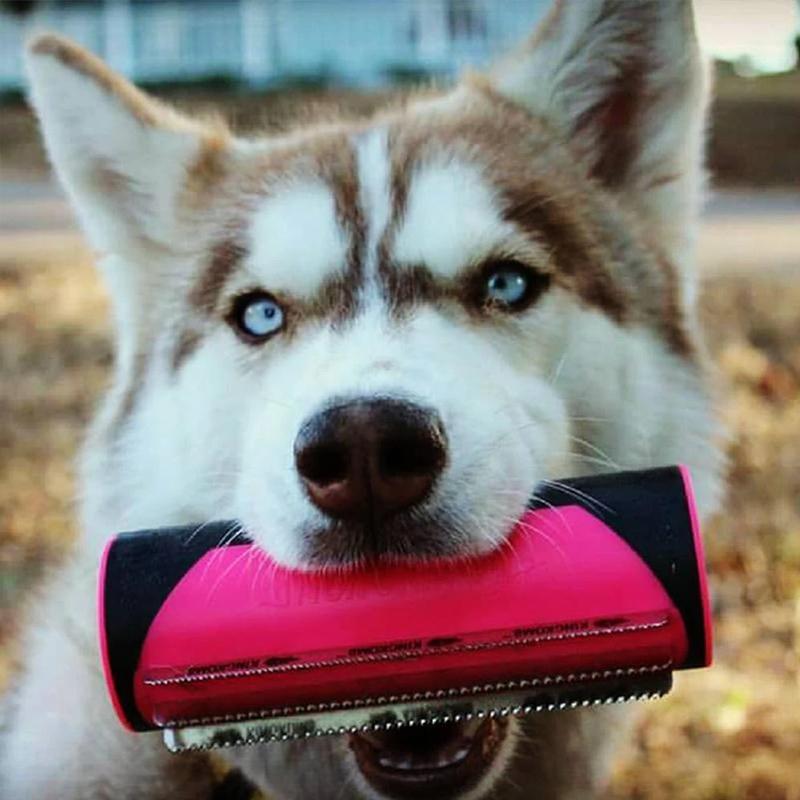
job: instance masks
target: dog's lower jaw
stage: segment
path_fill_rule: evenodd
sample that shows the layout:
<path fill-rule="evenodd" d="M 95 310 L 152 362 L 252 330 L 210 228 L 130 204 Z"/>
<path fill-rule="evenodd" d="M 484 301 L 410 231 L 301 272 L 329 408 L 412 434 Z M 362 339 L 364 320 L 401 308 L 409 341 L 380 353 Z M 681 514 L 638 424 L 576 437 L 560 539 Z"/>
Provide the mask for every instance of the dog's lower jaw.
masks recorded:
<path fill-rule="evenodd" d="M 497 734 L 498 739 L 487 766 L 472 784 L 461 792 L 451 796 L 456 800 L 482 800 L 487 797 L 502 779 L 513 754 L 517 738 L 518 721 L 512 718 L 501 720 Z M 351 772 L 353 783 L 366 800 L 394 800 L 392 793 L 384 793 L 374 786 L 360 767 L 357 759 L 353 759 Z M 434 797 L 434 790 L 428 790 L 424 797 Z"/>
<path fill-rule="evenodd" d="M 589 800 L 597 796 L 608 781 L 613 752 L 629 728 L 636 712 L 630 705 L 621 705 L 537 714 L 509 721 L 509 729 L 489 769 L 477 784 L 459 796 L 457 800 L 483 800 L 490 797 L 494 800 Z M 221 757 L 240 770 L 273 800 L 394 800 L 373 787 L 360 771 L 344 737 L 333 737 L 321 740 L 289 742 L 221 751 Z"/>
<path fill-rule="evenodd" d="M 332 737 L 321 740 L 291 742 L 229 749 L 220 752 L 220 758 L 237 768 L 272 800 L 378 800 L 394 800 L 391 795 L 382 793 L 371 784 L 359 767 L 345 737 Z M 515 751 L 519 725 L 518 721 L 511 719 L 488 768 L 477 783 L 457 796 L 457 800 L 484 800 L 501 782 Z"/>

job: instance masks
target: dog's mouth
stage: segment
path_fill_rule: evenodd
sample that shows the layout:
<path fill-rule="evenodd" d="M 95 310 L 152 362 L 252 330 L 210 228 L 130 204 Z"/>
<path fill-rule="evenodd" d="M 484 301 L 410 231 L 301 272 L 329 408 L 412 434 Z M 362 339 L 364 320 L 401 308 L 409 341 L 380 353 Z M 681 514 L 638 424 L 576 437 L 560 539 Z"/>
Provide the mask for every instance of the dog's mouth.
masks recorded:
<path fill-rule="evenodd" d="M 440 800 L 457 797 L 477 785 L 495 761 L 508 729 L 507 720 L 488 719 L 466 722 L 443 723 L 422 728 L 417 727 L 381 732 L 351 734 L 348 739 L 357 764 L 366 781 L 382 794 L 392 798 L 436 798 Z"/>

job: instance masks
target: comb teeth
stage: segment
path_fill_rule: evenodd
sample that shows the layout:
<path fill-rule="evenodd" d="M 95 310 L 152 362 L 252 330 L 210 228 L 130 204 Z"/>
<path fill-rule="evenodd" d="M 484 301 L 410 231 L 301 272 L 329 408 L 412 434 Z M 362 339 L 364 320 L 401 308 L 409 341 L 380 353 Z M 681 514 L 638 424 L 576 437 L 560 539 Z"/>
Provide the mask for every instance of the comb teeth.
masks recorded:
<path fill-rule="evenodd" d="M 224 720 L 194 720 L 182 723 L 182 727 L 164 728 L 164 743 L 173 752 L 203 750 L 263 743 L 313 738 L 330 735 L 375 731 L 497 717 L 519 716 L 542 711 L 550 711 L 610 704 L 661 697 L 673 686 L 670 664 L 654 667 L 637 668 L 460 688 L 444 694 L 379 698 L 359 704 L 333 704 L 327 707 L 283 709 L 280 716 L 263 714 L 259 719 L 250 714 Z"/>

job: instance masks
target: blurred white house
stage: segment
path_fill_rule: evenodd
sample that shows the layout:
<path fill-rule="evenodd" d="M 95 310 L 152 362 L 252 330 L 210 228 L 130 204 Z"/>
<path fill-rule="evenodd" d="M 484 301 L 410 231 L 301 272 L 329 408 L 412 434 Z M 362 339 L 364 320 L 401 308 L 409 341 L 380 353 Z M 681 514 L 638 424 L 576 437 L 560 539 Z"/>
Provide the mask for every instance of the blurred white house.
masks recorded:
<path fill-rule="evenodd" d="M 21 53 L 24 40 L 37 30 L 56 30 L 84 44 L 125 74 L 139 81 L 180 81 L 224 76 L 256 87 L 298 79 L 329 80 L 363 86 L 379 84 L 404 75 L 454 73 L 466 64 L 483 64 L 498 51 L 523 37 L 547 8 L 550 0 L 93 0 L 43 0 L 39 2 L 7 3 L 18 12 L 0 11 L 0 90 L 23 87 Z"/>

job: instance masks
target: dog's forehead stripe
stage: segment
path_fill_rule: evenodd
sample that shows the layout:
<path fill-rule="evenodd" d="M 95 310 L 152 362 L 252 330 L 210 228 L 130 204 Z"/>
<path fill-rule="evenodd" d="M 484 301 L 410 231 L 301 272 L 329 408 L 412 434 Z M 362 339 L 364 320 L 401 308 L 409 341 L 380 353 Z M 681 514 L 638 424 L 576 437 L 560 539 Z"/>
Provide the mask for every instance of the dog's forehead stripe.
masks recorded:
<path fill-rule="evenodd" d="M 379 249 L 381 238 L 396 212 L 392 205 L 391 182 L 391 166 L 389 160 L 387 129 L 378 127 L 360 133 L 355 139 L 354 144 L 356 149 L 359 190 L 357 201 L 362 212 L 365 224 L 365 236 L 362 267 L 363 273 L 363 287 L 371 297 L 375 296 L 377 289 L 376 277 L 379 260 Z"/>
<path fill-rule="evenodd" d="M 345 261 L 341 266 L 346 272 L 346 281 L 351 287 L 351 294 L 355 293 L 360 275 L 364 244 L 366 234 L 364 214 L 358 198 L 359 190 L 358 158 L 354 144 L 349 136 L 342 134 L 335 137 L 317 152 L 314 167 L 316 171 L 329 188 L 333 195 L 336 219 L 348 243 Z M 319 280 L 323 282 L 328 276 L 321 275 Z"/>

